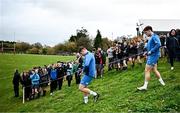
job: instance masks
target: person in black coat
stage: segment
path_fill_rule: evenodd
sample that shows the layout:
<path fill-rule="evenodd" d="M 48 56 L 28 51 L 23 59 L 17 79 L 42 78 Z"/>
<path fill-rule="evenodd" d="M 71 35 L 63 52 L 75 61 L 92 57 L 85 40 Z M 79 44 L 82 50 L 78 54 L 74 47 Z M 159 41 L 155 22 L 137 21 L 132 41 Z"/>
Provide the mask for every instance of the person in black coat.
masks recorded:
<path fill-rule="evenodd" d="M 117 71 L 118 69 L 118 51 L 119 47 L 117 45 L 114 47 L 113 54 L 113 62 L 114 60 L 113 67 L 115 67 Z"/>
<path fill-rule="evenodd" d="M 82 56 L 79 55 L 81 54 L 77 54 L 77 61 L 79 65 L 78 64 L 78 69 L 75 73 L 76 84 L 80 84 L 81 79 L 81 75 L 83 68 L 83 60 Z"/>
<path fill-rule="evenodd" d="M 29 72 L 23 72 L 22 75 L 22 83 L 25 88 L 25 99 L 29 100 L 30 99 L 31 89 L 31 82 L 29 74 Z"/>
<path fill-rule="evenodd" d="M 129 45 L 128 47 L 127 42 L 124 42 L 123 47 L 121 50 L 123 51 L 123 70 L 126 70 L 127 69 L 127 65 L 129 53 Z"/>
<path fill-rule="evenodd" d="M 103 69 L 106 61 L 105 60 L 103 50 L 102 52 L 101 48 L 98 48 L 98 49 L 95 54 L 96 67 L 97 73 L 97 77 L 101 77 L 102 79 L 103 75 Z"/>
<path fill-rule="evenodd" d="M 179 46 L 178 42 L 179 44 L 177 37 L 176 36 L 177 34 L 175 29 L 172 29 L 169 34 L 169 37 L 167 37 L 166 44 L 166 45 L 168 52 L 169 57 L 171 66 L 171 70 L 175 69 L 174 68 L 174 60 L 176 57 L 176 52 Z"/>
<path fill-rule="evenodd" d="M 123 52 L 119 46 L 118 51 L 118 61 L 119 59 L 118 64 L 118 69 L 116 70 L 122 70 L 123 66 Z"/>
<path fill-rule="evenodd" d="M 14 91 L 15 97 L 19 97 L 19 82 L 22 82 L 20 74 L 16 68 L 14 75 L 13 80 Z"/>
<path fill-rule="evenodd" d="M 165 36 L 161 34 L 160 37 L 161 44 L 160 53 L 160 57 L 164 57 L 165 55 L 165 50 L 164 45 L 165 47 L 165 41 L 166 37 Z"/>
<path fill-rule="evenodd" d="M 65 69 L 63 67 L 63 63 L 58 63 L 57 72 L 57 80 L 58 78 L 57 83 L 58 81 L 58 87 L 60 91 L 62 89 L 63 79 L 65 75 L 64 74 L 65 72 L 64 71 Z"/>
<path fill-rule="evenodd" d="M 134 55 L 136 55 L 138 51 L 137 52 L 137 47 L 135 43 L 131 43 L 129 49 L 129 60 L 132 68 L 134 68 L 135 64 L 135 62 L 136 56 Z"/>
<path fill-rule="evenodd" d="M 177 52 L 177 60 L 180 61 L 180 29 L 176 29 L 177 34 L 176 38 L 177 36 L 179 46 Z"/>

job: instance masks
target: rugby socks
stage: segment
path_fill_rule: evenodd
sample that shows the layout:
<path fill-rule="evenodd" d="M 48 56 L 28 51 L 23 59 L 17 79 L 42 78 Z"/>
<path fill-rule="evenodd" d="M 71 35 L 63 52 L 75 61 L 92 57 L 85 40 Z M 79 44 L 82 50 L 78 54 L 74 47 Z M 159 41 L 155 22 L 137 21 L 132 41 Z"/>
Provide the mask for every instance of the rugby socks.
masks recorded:
<path fill-rule="evenodd" d="M 165 86 L 165 84 L 162 78 L 160 76 L 159 81 L 163 86 Z"/>
<path fill-rule="evenodd" d="M 84 103 L 87 104 L 88 102 L 88 96 L 84 96 Z"/>
<path fill-rule="evenodd" d="M 143 87 L 146 89 L 147 89 L 148 83 L 149 82 L 145 80 L 144 83 Z"/>
<path fill-rule="evenodd" d="M 148 81 L 145 80 L 144 85 L 141 87 L 136 88 L 139 90 L 147 90 Z"/>
<path fill-rule="evenodd" d="M 97 93 L 91 90 L 90 89 L 90 93 L 89 91 L 90 95 L 96 96 L 97 94 Z"/>

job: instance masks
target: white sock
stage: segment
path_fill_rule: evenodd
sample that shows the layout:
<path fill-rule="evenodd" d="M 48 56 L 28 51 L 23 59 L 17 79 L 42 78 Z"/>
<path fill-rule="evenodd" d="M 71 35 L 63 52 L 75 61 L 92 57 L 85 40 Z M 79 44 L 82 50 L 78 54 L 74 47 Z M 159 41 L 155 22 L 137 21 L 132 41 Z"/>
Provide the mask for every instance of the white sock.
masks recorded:
<path fill-rule="evenodd" d="M 165 84 L 162 78 L 159 78 L 159 82 L 163 85 L 165 85 Z"/>
<path fill-rule="evenodd" d="M 90 90 L 90 95 L 96 96 L 98 94 L 95 92 Z"/>
<path fill-rule="evenodd" d="M 84 96 L 84 103 L 87 104 L 88 102 L 88 96 Z"/>
<path fill-rule="evenodd" d="M 147 88 L 148 83 L 149 82 L 145 80 L 144 83 L 143 87 Z"/>

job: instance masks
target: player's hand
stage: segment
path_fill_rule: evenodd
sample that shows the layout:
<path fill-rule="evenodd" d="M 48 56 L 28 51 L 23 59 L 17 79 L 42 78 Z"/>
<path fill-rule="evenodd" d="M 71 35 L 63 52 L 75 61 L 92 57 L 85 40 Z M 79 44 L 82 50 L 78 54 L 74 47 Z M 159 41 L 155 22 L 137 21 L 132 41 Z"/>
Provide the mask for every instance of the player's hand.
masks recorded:
<path fill-rule="evenodd" d="M 150 51 L 149 50 L 148 55 L 151 55 L 152 52 Z"/>

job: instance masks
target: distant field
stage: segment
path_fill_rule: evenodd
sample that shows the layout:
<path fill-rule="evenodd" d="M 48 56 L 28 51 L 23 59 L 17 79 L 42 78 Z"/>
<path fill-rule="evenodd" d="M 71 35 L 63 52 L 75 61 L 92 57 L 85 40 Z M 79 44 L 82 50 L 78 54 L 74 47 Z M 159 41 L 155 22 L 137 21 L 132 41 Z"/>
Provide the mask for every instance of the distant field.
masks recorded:
<path fill-rule="evenodd" d="M 86 106 L 82 102 L 82 94 L 78 91 L 78 87 L 73 80 L 72 87 L 68 88 L 65 80 L 62 91 L 56 91 L 54 95 L 50 96 L 48 91 L 46 96 L 38 99 L 27 102 L 24 104 L 22 104 L 22 89 L 20 94 L 20 98 L 13 98 L 12 79 L 13 73 L 15 68 L 18 68 L 20 71 L 29 69 L 34 66 L 36 66 L 53 63 L 59 60 L 62 61 L 69 61 L 75 58 L 72 56 L 54 56 L 32 55 L 12 55 L 6 54 L 4 55 L 0 54 L 0 112 L 6 111 L 10 112 L 12 111 L 21 112 L 25 111 L 26 112 L 79 112 L 158 112 L 180 112 L 180 63 L 178 62 L 175 63 L 175 70 L 171 71 L 166 59 L 160 59 L 158 68 L 161 73 L 166 85 L 165 87 L 161 86 L 160 84 L 152 73 L 152 78 L 149 84 L 148 91 L 142 92 L 137 92 L 136 87 L 142 85 L 144 80 L 143 69 L 144 71 L 144 65 L 143 67 L 136 65 L 134 69 L 128 69 L 127 71 L 119 72 L 114 70 L 110 72 L 105 72 L 104 78 L 94 80 L 90 86 L 90 88 L 98 91 L 101 95 L 100 99 L 97 103 L 93 103 L 91 97 L 89 102 Z M 2 79 L 7 78 L 8 79 Z"/>

